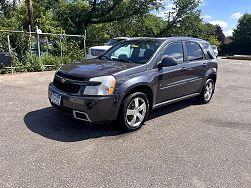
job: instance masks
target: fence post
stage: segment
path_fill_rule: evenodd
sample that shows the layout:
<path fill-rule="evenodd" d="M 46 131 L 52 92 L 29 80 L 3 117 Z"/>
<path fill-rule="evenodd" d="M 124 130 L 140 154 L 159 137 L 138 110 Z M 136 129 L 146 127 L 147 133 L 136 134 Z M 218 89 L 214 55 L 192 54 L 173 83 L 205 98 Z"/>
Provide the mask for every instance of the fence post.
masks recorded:
<path fill-rule="evenodd" d="M 46 51 L 48 57 L 49 54 L 49 41 L 47 36 L 46 35 L 46 40 L 47 48 Z"/>
<path fill-rule="evenodd" d="M 30 55 L 30 59 L 31 63 L 33 63 L 32 54 L 32 46 L 31 37 L 32 39 L 31 31 L 31 27 L 29 24 L 29 41 Z"/>
<path fill-rule="evenodd" d="M 86 35 L 87 33 L 85 29 L 84 38 L 84 53 L 86 59 Z"/>
<path fill-rule="evenodd" d="M 62 29 L 61 27 L 61 31 L 60 34 L 61 32 L 60 37 L 60 60 L 62 66 L 63 63 L 63 53 L 62 40 Z"/>
<path fill-rule="evenodd" d="M 7 35 L 8 46 L 8 50 L 10 54 L 10 56 L 12 57 L 11 50 L 10 37 L 11 36 Z M 11 59 L 11 72 L 13 75 L 13 68 L 12 63 L 13 65 L 12 58 L 11 57 Z"/>
<path fill-rule="evenodd" d="M 24 50 L 22 47 L 21 52 L 21 63 L 24 64 Z M 24 40 L 24 33 L 23 26 L 21 26 L 21 32 L 22 30 L 21 39 L 22 41 L 21 44 Z"/>
<path fill-rule="evenodd" d="M 37 43 L 38 57 L 40 61 L 40 40 L 38 27 L 37 25 L 36 28 L 37 39 Z"/>

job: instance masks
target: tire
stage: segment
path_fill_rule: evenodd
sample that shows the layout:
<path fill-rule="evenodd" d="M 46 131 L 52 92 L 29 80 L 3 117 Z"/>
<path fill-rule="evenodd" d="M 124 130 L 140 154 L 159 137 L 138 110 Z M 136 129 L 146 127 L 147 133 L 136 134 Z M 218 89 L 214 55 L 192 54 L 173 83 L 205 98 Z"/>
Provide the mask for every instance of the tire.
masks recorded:
<path fill-rule="evenodd" d="M 136 92 L 126 97 L 122 102 L 119 112 L 117 120 L 118 124 L 119 122 L 120 127 L 127 131 L 134 131 L 140 129 L 143 125 L 145 121 L 147 118 L 149 111 L 149 101 L 147 97 L 144 93 L 140 92 Z"/>
<path fill-rule="evenodd" d="M 215 83 L 212 79 L 208 79 L 205 84 L 200 95 L 198 97 L 198 101 L 202 104 L 206 104 L 210 102 L 213 96 L 215 89 Z"/>

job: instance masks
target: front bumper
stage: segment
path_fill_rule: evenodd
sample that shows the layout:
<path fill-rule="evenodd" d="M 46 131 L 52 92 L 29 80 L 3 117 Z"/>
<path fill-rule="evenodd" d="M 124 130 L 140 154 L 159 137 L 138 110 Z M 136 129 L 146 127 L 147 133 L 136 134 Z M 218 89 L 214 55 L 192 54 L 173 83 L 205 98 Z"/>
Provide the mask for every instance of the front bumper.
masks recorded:
<path fill-rule="evenodd" d="M 48 91 L 48 95 L 50 102 L 51 102 L 51 98 L 52 92 L 57 94 L 61 96 L 61 102 L 60 106 L 55 105 L 50 103 L 54 106 L 60 110 L 65 112 L 77 119 L 80 119 L 85 120 L 81 118 L 78 118 L 83 115 L 85 118 L 86 116 L 85 121 L 96 123 L 94 122 L 107 122 L 111 121 L 116 120 L 119 109 L 119 104 L 117 98 L 117 96 L 97 96 L 92 97 L 88 96 L 81 96 L 71 95 L 60 90 L 59 90 L 52 85 L 50 85 Z M 77 117 L 76 115 L 77 112 Z"/>

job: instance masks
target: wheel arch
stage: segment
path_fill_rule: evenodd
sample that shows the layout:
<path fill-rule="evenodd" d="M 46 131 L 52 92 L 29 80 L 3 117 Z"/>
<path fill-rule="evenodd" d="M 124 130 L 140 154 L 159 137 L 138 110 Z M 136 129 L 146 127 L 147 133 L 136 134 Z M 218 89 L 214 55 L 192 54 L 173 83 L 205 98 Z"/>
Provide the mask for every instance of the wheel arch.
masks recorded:
<path fill-rule="evenodd" d="M 139 84 L 137 85 L 136 85 L 132 87 L 128 88 L 124 94 L 121 100 L 121 102 L 127 97 L 132 94 L 137 92 L 141 92 L 145 94 L 147 97 L 149 102 L 150 108 L 151 110 L 153 106 L 154 97 L 152 88 L 149 85 L 145 84 Z"/>
<path fill-rule="evenodd" d="M 216 73 L 212 73 L 210 74 L 209 74 L 206 80 L 211 79 L 214 81 L 215 84 L 217 80 L 217 76 Z"/>

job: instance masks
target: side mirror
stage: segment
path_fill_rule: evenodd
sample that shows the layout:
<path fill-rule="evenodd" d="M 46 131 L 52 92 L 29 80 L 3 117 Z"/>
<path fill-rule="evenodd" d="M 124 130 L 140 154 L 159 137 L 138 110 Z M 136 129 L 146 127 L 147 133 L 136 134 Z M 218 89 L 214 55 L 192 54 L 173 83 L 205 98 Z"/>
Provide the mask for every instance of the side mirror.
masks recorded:
<path fill-rule="evenodd" d="M 158 65 L 159 68 L 167 67 L 174 66 L 178 65 L 178 63 L 174 58 L 168 57 L 164 57 L 160 63 Z"/>

